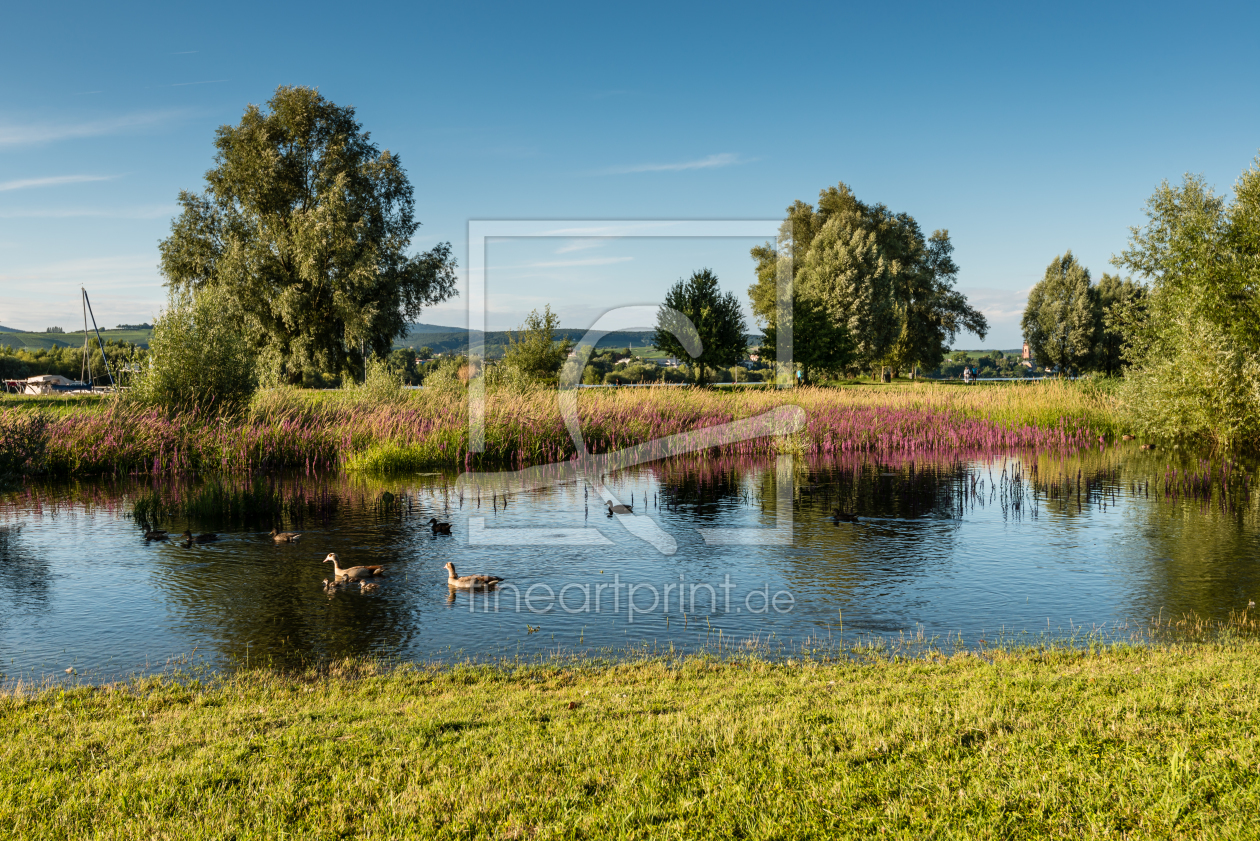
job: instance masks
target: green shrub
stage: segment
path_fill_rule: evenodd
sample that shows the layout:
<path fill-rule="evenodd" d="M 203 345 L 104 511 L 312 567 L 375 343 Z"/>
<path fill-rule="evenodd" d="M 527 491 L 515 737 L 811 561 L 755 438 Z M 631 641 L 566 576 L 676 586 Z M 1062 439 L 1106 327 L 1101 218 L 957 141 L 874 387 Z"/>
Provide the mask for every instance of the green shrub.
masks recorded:
<path fill-rule="evenodd" d="M 166 311 L 155 322 L 148 359 L 129 394 L 130 398 L 146 404 L 173 407 L 205 406 L 236 407 L 247 403 L 258 385 L 255 357 L 246 343 L 243 331 L 243 317 L 233 299 L 220 290 L 208 288 L 197 292 L 172 290 Z"/>
<path fill-rule="evenodd" d="M 426 390 L 434 391 L 440 393 L 455 393 L 462 392 L 466 387 L 468 376 L 469 364 L 466 356 L 451 356 L 440 359 L 424 376 L 423 385 Z"/>
<path fill-rule="evenodd" d="M 353 383 L 344 387 L 347 392 L 355 398 L 365 402 L 376 403 L 393 403 L 401 401 L 405 395 L 403 388 L 403 376 L 386 361 L 374 357 L 368 359 L 366 376 L 362 383 Z"/>
<path fill-rule="evenodd" d="M 1163 184 L 1147 203 L 1148 225 L 1134 230 L 1127 250 L 1113 262 L 1151 279 L 1150 291 L 1128 306 L 1118 307 L 1112 321 L 1125 335 L 1124 357 L 1133 361 L 1120 392 L 1121 405 L 1131 425 L 1139 432 L 1165 437 L 1205 441 L 1227 449 L 1260 449 L 1260 296 L 1256 284 L 1257 259 L 1260 248 L 1260 164 L 1244 172 L 1236 184 L 1232 202 L 1214 193 L 1201 177 L 1188 176 L 1179 187 Z"/>

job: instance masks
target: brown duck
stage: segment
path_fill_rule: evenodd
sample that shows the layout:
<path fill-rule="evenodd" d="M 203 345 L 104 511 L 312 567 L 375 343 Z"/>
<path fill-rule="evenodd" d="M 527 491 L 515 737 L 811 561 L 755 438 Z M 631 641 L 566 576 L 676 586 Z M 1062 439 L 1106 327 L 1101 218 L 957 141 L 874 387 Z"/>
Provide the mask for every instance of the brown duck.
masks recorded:
<path fill-rule="evenodd" d="M 215 533 L 205 533 L 194 536 L 190 531 L 185 531 L 182 536 L 186 543 L 205 543 L 217 541 L 220 537 Z"/>
<path fill-rule="evenodd" d="M 323 561 L 333 563 L 334 569 L 334 581 L 343 579 L 360 580 L 384 574 L 384 567 L 379 565 L 359 566 L 348 568 L 339 568 L 337 556 L 335 553 L 329 553 Z"/>
<path fill-rule="evenodd" d="M 448 584 L 449 588 L 466 589 L 490 589 L 505 579 L 503 577 L 477 574 L 472 575 L 458 576 L 453 563 L 448 562 L 444 565 L 448 572 Z"/>

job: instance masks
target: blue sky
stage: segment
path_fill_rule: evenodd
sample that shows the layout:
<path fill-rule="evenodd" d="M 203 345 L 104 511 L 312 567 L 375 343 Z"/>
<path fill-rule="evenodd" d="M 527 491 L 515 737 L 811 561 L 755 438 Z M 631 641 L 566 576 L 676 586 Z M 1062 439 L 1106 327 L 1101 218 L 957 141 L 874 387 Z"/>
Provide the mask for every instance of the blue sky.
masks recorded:
<path fill-rule="evenodd" d="M 469 219 L 774 219 L 796 198 L 813 202 L 822 187 L 844 180 L 863 199 L 913 214 L 925 229 L 949 228 L 962 270 L 958 285 L 991 316 L 989 347 L 1014 347 L 1025 294 L 1054 256 L 1071 248 L 1097 277 L 1142 218 L 1143 203 L 1160 181 L 1196 171 L 1225 191 L 1260 149 L 1260 5 L 1050 4 L 1044 6 L 907 4 L 554 6 L 541 12 L 523 5 L 218 4 L 200 6 L 24 4 L 7 9 L 0 51 L 0 324 L 29 330 L 80 323 L 78 286 L 87 285 L 102 325 L 150 319 L 164 302 L 155 246 L 168 230 L 179 189 L 200 189 L 216 126 L 238 120 L 246 103 L 264 103 L 279 84 L 315 85 L 333 102 L 352 105 L 378 144 L 400 155 L 416 188 L 419 250 L 450 239 L 464 268 Z M 669 284 L 703 265 L 715 268 L 724 286 L 742 296 L 753 277 L 748 240 L 636 241 L 555 239 L 490 245 L 487 260 L 490 327 L 516 326 L 531 307 L 551 303 L 567 326 L 585 327 L 603 307 L 659 301 Z M 464 324 L 466 295 L 425 313 L 424 322 Z M 972 335 L 958 346 L 983 346 Z"/>

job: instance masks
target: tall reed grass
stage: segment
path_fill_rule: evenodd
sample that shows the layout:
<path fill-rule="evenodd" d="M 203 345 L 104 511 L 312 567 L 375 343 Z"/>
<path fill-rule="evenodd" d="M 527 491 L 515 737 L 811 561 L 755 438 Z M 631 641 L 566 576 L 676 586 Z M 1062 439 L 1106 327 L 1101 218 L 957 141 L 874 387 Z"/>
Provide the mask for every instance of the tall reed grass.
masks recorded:
<path fill-rule="evenodd" d="M 467 399 L 461 390 L 411 392 L 399 400 L 379 401 L 362 392 L 318 392 L 274 388 L 260 393 L 247 409 L 232 415 L 197 407 L 173 412 L 116 401 L 78 411 L 53 413 L 0 405 L 0 463 L 21 474 L 242 473 L 296 468 L 309 474 L 344 469 L 400 473 L 432 466 L 462 467 L 517 466 L 567 460 L 577 453 L 563 422 L 554 390 L 492 392 L 487 402 L 485 453 L 469 453 Z M 579 410 L 585 442 L 591 452 L 602 453 L 759 415 L 784 405 L 799 405 L 806 414 L 806 428 L 790 437 L 772 436 L 725 445 L 722 451 L 741 454 L 873 452 L 892 453 L 989 452 L 1014 449 L 1075 450 L 1120 432 L 1108 398 L 1070 383 L 1046 382 L 970 389 L 929 384 L 897 388 L 765 390 L 737 393 L 672 387 L 580 391 Z"/>

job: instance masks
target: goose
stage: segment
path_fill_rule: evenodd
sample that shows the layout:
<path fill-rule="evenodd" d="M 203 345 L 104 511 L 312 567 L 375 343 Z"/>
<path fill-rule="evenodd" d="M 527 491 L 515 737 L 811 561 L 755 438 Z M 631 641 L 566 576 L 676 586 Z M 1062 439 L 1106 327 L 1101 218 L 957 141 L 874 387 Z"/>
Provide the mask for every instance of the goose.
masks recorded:
<path fill-rule="evenodd" d="M 379 565 L 359 566 L 344 569 L 339 567 L 336 553 L 329 553 L 323 562 L 331 562 L 334 567 L 334 580 L 342 579 L 359 580 L 384 574 L 384 567 Z"/>
<path fill-rule="evenodd" d="M 273 528 L 270 535 L 276 543 L 296 543 L 303 533 L 278 532 Z"/>
<path fill-rule="evenodd" d="M 216 533 L 204 533 L 194 537 L 190 531 L 185 531 L 182 536 L 187 543 L 204 543 L 216 541 L 220 538 Z"/>
<path fill-rule="evenodd" d="M 1123 441 L 1129 441 L 1134 440 L 1134 436 L 1131 434 L 1123 434 L 1121 437 Z"/>
<path fill-rule="evenodd" d="M 448 523 L 439 522 L 436 518 L 431 518 L 429 524 L 434 534 L 451 534 L 451 525 Z"/>
<path fill-rule="evenodd" d="M 858 515 L 855 513 L 847 513 L 838 508 L 833 510 L 833 513 L 832 517 L 834 522 L 858 522 Z"/>
<path fill-rule="evenodd" d="M 168 532 L 164 530 L 153 530 L 151 531 L 145 531 L 144 538 L 146 540 L 157 540 L 159 541 L 168 539 Z"/>
<path fill-rule="evenodd" d="M 632 514 L 632 505 L 615 504 L 611 501 L 606 501 L 606 505 L 608 508 L 608 515 L 611 516 L 615 514 Z"/>
<path fill-rule="evenodd" d="M 505 579 L 501 577 L 486 575 L 475 575 L 457 576 L 453 563 L 449 562 L 444 565 L 448 572 L 448 586 L 452 588 L 467 589 L 489 589 Z"/>
<path fill-rule="evenodd" d="M 366 593 L 375 592 L 380 589 L 380 585 L 378 584 L 365 581 L 360 581 L 360 591 Z"/>

